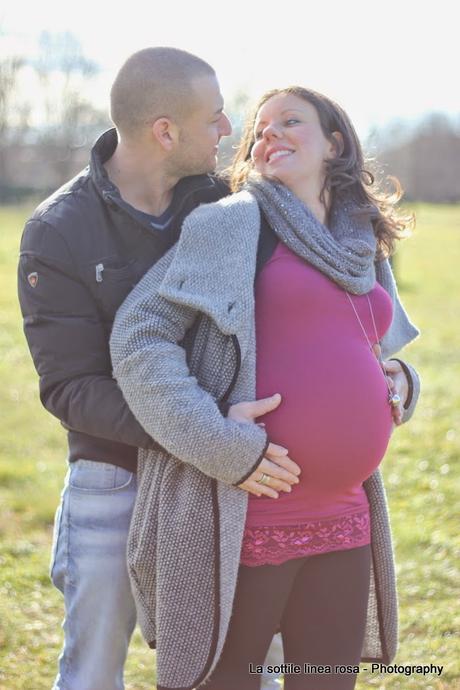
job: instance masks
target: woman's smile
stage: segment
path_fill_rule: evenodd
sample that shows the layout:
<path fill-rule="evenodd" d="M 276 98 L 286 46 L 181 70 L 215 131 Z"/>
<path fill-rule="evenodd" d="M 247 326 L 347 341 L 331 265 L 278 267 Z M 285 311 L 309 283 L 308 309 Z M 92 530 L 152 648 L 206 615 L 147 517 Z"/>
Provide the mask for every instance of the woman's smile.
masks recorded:
<path fill-rule="evenodd" d="M 268 150 L 265 157 L 267 163 L 272 163 L 282 157 L 290 155 L 295 152 L 291 149 L 279 147 L 275 147 Z"/>

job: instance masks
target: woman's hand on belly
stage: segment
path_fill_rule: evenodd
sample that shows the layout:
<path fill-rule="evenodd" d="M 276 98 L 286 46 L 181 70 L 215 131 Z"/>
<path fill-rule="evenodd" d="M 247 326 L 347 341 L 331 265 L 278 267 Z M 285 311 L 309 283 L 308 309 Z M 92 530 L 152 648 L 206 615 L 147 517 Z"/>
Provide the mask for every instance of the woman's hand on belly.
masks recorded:
<path fill-rule="evenodd" d="M 278 498 L 278 491 L 291 492 L 292 485 L 299 483 L 298 475 L 300 474 L 300 469 L 298 465 L 288 457 L 288 451 L 283 447 L 270 443 L 266 451 L 266 455 L 253 473 L 242 483 L 237 486 L 242 489 L 259 497 L 263 495 L 274 498 Z M 261 479 L 265 480 L 261 484 Z"/>
<path fill-rule="evenodd" d="M 288 450 L 281 446 L 270 443 L 266 451 L 266 455 L 257 468 L 239 487 L 257 496 L 263 495 L 274 498 L 278 498 L 278 491 L 291 492 L 291 485 L 299 483 L 300 467 L 288 457 Z M 227 416 L 236 421 L 244 423 L 255 423 L 256 419 L 272 411 L 278 407 L 281 401 L 281 394 L 276 394 L 270 397 L 254 401 L 245 401 L 232 405 L 229 409 Z M 263 484 L 259 481 L 264 478 Z"/>

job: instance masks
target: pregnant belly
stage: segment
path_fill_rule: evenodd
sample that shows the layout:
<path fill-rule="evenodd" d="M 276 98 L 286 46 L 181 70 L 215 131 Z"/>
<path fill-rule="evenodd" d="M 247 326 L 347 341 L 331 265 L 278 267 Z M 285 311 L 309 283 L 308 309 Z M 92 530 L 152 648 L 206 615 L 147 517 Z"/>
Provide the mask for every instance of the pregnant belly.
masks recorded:
<path fill-rule="evenodd" d="M 335 495 L 339 492 L 353 492 L 376 468 L 384 456 L 392 432 L 392 418 L 386 383 L 378 362 L 367 347 L 357 347 L 352 351 L 348 350 L 345 358 L 341 349 L 328 342 L 329 356 L 318 358 L 318 341 L 310 352 L 305 348 L 299 353 L 291 352 L 288 357 L 276 358 L 281 364 L 275 368 L 263 367 L 263 382 L 259 382 L 259 363 L 258 369 L 257 398 L 264 397 L 280 391 L 283 400 L 276 410 L 257 420 L 264 422 L 270 440 L 288 448 L 290 457 L 302 468 L 301 482 L 294 491 L 314 494 Z"/>

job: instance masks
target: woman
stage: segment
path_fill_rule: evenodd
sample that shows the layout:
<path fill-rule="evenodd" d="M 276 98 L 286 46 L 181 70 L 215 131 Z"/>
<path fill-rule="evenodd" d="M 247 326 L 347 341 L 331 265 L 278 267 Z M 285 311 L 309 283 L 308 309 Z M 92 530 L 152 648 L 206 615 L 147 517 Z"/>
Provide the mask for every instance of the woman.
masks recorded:
<path fill-rule="evenodd" d="M 113 371 L 132 410 L 161 448 L 139 455 L 140 488 L 128 548 L 129 567 L 144 636 L 157 650 L 158 688 L 194 688 L 204 681 L 211 690 L 258 688 L 260 668 L 274 632 L 282 630 L 285 661 L 302 667 L 285 675 L 285 689 L 353 689 L 360 659 L 390 661 L 396 650 L 396 592 L 385 496 L 378 469 L 394 426 L 410 419 L 420 388 L 416 372 L 402 361 L 387 359 L 419 335 L 400 303 L 387 258 L 406 223 L 395 216 L 390 199 L 376 193 L 364 165 L 360 144 L 346 114 L 325 96 L 297 87 L 269 92 L 261 99 L 232 166 L 234 190 L 245 189 L 217 203 L 200 207 L 186 219 L 179 242 L 140 282 L 118 313 L 112 336 Z M 272 412 L 254 424 L 244 402 L 279 393 Z"/>

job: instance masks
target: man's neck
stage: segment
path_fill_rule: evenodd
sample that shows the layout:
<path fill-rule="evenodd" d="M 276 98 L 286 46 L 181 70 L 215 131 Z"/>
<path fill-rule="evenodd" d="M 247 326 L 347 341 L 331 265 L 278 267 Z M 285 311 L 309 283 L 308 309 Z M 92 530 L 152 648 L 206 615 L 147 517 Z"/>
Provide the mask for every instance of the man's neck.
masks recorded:
<path fill-rule="evenodd" d="M 172 201 L 175 186 L 179 180 L 168 176 L 164 168 L 164 161 L 155 159 L 154 155 L 146 156 L 145 149 L 141 152 L 134 144 L 129 146 L 120 140 L 113 155 L 104 165 L 110 179 L 118 188 L 123 199 L 136 209 L 152 215 L 159 216 L 169 207 Z"/>

